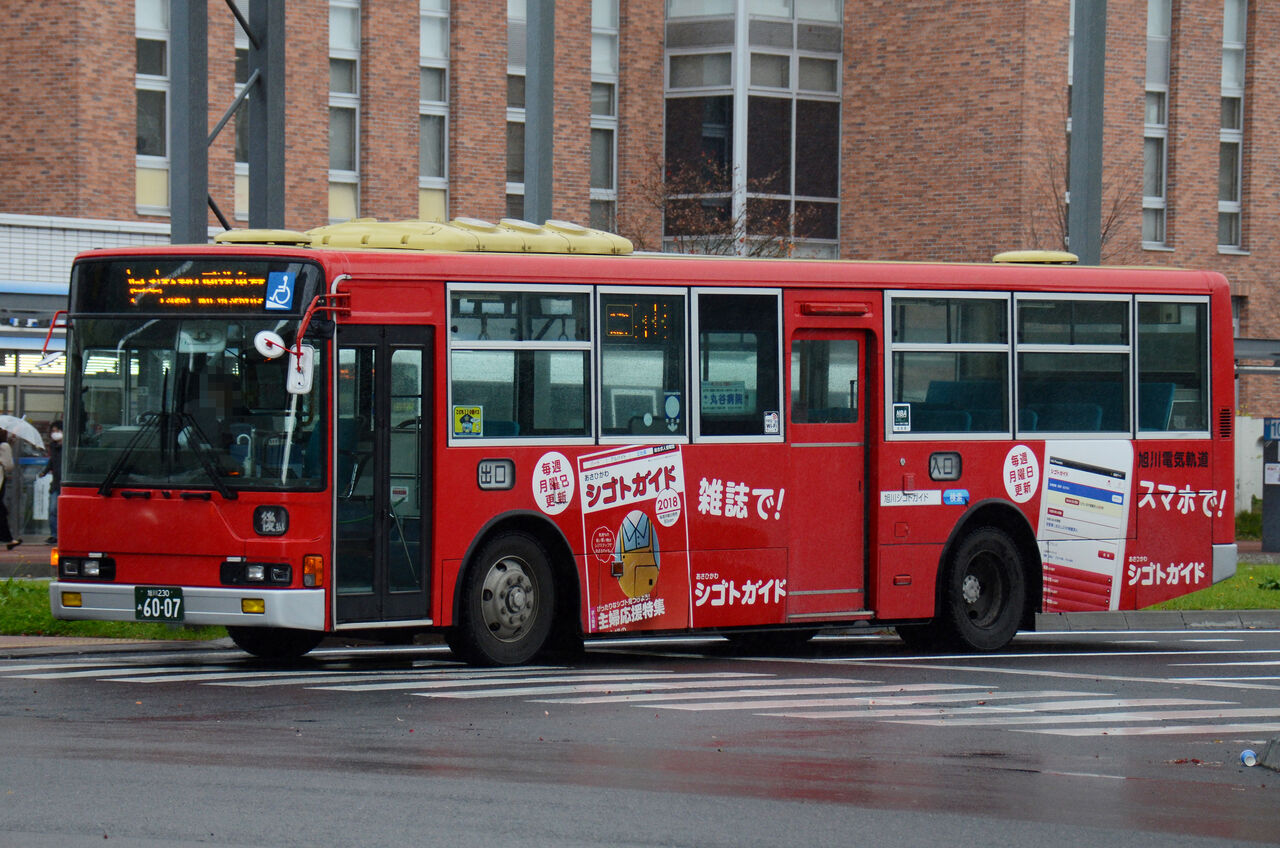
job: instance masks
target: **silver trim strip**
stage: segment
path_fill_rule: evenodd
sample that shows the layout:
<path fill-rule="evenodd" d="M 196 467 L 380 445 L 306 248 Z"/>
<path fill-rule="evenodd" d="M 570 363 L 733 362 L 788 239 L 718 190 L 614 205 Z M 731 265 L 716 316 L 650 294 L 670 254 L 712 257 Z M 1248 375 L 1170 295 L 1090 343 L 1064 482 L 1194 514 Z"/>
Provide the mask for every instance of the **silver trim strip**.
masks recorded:
<path fill-rule="evenodd" d="M 206 625 L 280 627 L 310 630 L 324 630 L 325 614 L 325 591 L 321 589 L 273 589 L 265 587 L 245 586 L 233 588 L 183 587 L 184 623 L 200 626 Z M 96 620 L 135 621 L 134 584 L 104 584 L 64 582 L 54 580 L 49 585 L 50 605 L 54 618 L 68 620 Z M 267 610 L 261 614 L 242 613 L 240 602 L 244 597 L 263 598 Z M 62 591 L 79 592 L 83 601 L 81 607 L 64 607 L 61 602 Z"/>

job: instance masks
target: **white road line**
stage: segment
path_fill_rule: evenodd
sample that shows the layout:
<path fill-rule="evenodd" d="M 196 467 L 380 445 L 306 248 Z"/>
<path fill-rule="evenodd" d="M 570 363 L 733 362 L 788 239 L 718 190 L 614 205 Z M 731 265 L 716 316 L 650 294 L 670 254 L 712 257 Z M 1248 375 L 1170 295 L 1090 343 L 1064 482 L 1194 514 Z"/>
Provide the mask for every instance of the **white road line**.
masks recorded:
<path fill-rule="evenodd" d="M 788 710 L 800 708 L 829 707 L 845 707 L 882 705 L 887 706 L 901 705 L 906 706 L 923 704 L 981 700 L 986 701 L 1030 697 L 1064 697 L 1074 693 L 1063 691 L 1016 692 L 1003 693 L 989 691 L 980 696 L 971 691 L 951 694 L 872 697 L 849 697 L 794 700 L 761 701 L 749 703 L 734 701 L 693 704 L 660 704 L 655 706 L 662 709 L 693 711 L 769 710 Z M 971 687 L 975 689 L 991 689 L 991 687 Z M 930 690 L 941 687 L 931 686 Z"/>
<path fill-rule="evenodd" d="M 44 672 L 9 676 L 21 679 L 41 679 L 114 678 L 130 675 L 160 675 L 179 672 L 190 672 L 191 666 L 167 666 L 145 667 L 130 666 L 132 667 L 99 668 L 86 670 Z M 233 666 L 210 666 L 210 673 L 215 673 L 219 670 L 233 668 Z"/>
<path fill-rule="evenodd" d="M 532 692 L 546 691 L 539 688 L 539 684 L 585 682 L 600 681 L 605 684 L 619 685 L 631 681 L 640 681 L 637 686 L 651 685 L 670 679 L 686 680 L 697 677 L 720 681 L 714 685 L 722 685 L 725 680 L 734 680 L 761 676 L 756 674 L 727 672 L 696 675 L 680 672 L 631 673 L 618 672 L 606 674 L 569 674 L 556 676 L 502 679 L 501 684 L 535 684 L 527 688 L 493 689 L 493 691 Z M 313 687 L 318 690 L 335 691 L 374 691 L 404 689 L 437 689 L 471 687 L 494 687 L 494 681 L 487 679 L 482 674 L 472 679 L 429 680 L 420 682 L 408 681 L 394 683 L 365 685 L 361 684 Z M 496 695 L 481 695 L 481 697 L 500 697 Z"/>
<path fill-rule="evenodd" d="M 842 678 L 823 678 L 807 679 L 785 678 L 756 681 L 747 681 L 742 684 L 754 687 L 788 687 L 792 688 L 768 688 L 705 691 L 701 692 L 672 692 L 533 699 L 539 703 L 576 704 L 629 703 L 648 703 L 664 701 L 718 699 L 729 697 L 769 697 L 781 695 L 795 695 L 811 693 L 832 693 L 832 685 L 863 694 L 885 693 L 890 694 L 920 688 L 934 691 L 961 688 L 960 684 L 915 684 L 908 686 L 900 684 L 870 685 L 855 687 L 842 686 L 860 682 Z"/>
<path fill-rule="evenodd" d="M 722 689 L 725 684 L 724 680 L 709 680 L 689 679 L 689 675 L 671 675 L 675 679 L 668 681 L 615 682 L 595 683 L 569 683 L 565 685 L 517 687 L 513 688 L 458 692 L 414 692 L 416 696 L 452 699 L 481 699 L 525 697 L 532 695 L 552 695 L 596 692 L 613 693 L 625 693 L 639 691 L 650 692 L 656 690 Z"/>
<path fill-rule="evenodd" d="M 1143 657 L 1233 656 L 1253 654 L 1280 654 L 1280 649 L 1248 649 L 1218 650 L 1201 649 L 1197 650 L 1135 651 L 1088 651 L 986 654 L 987 659 L 1018 660 L 1025 659 L 1102 658 L 1139 656 Z M 855 661 L 860 662 L 893 664 L 917 658 L 933 661 L 974 659 L 975 654 L 952 654 L 948 655 L 920 655 L 916 657 L 817 658 L 812 659 L 800 658 L 799 662 L 835 663 Z M 776 660 L 789 660 L 793 658 L 773 658 Z"/>
<path fill-rule="evenodd" d="M 887 709 L 872 707 L 860 710 L 840 711 L 784 712 L 765 713 L 765 715 L 812 719 L 851 718 L 878 720 L 888 717 L 928 717 L 989 715 L 1036 712 L 1045 709 L 1046 705 L 1054 709 L 1084 709 L 1105 707 L 1113 704 L 1119 706 L 1140 706 L 1181 705 L 1228 703 L 1233 702 L 1187 701 L 1180 699 L 1092 699 L 1087 696 L 1091 693 L 1072 693 L 1082 696 L 1080 700 L 987 706 L 940 708 L 919 708 Z"/>
<path fill-rule="evenodd" d="M 451 668 L 420 668 L 384 671 L 352 669 L 342 670 L 329 669 L 281 670 L 262 669 L 221 674 L 199 673 L 177 674 L 154 677 L 122 678 L 118 682 L 163 683 L 192 682 L 207 682 L 211 685 L 240 686 L 265 686 L 327 682 L 341 682 L 356 679 L 367 681 L 372 679 L 401 680 L 410 677 L 424 680 L 444 676 L 459 680 L 474 679 L 490 679 L 486 672 L 463 670 Z M 564 670 L 556 669 L 524 671 L 524 677 L 561 674 Z"/>
<path fill-rule="evenodd" d="M 1010 732 L 1038 733 L 1052 735 L 1080 737 L 1089 736 L 1137 736 L 1182 735 L 1210 736 L 1216 738 L 1228 733 L 1247 733 L 1280 731 L 1280 723 L 1263 723 L 1208 724 L 1198 725 L 1170 725 L 1088 728 L 1010 728 Z"/>
<path fill-rule="evenodd" d="M 1273 667 L 1280 666 L 1280 660 L 1263 660 L 1261 661 L 1214 662 L 1184 663 L 1175 663 L 1169 664 L 1173 667 L 1239 667 L 1258 666 Z"/>
<path fill-rule="evenodd" d="M 1241 676 L 1237 677 L 1225 676 L 1216 676 L 1214 677 L 1189 677 L 1169 678 L 1173 681 L 1188 683 L 1205 683 L 1216 682 L 1225 683 L 1235 681 L 1255 681 L 1280 680 L 1280 676 Z"/>
<path fill-rule="evenodd" d="M 105 660 L 98 662 L 76 662 L 33 664 L 23 664 L 8 666 L 0 666 L 0 676 L 13 676 L 18 673 L 43 670 L 58 669 L 105 668 L 115 667 L 119 665 L 118 661 Z"/>
<path fill-rule="evenodd" d="M 1124 707 L 1146 707 L 1199 706 L 1235 704 L 1238 702 L 1227 701 L 1168 698 L 1130 699 L 1122 698 L 1097 698 L 1068 701 L 1035 702 L 1019 704 L 1017 708 L 1040 712 L 1067 711 L 1077 709 L 1098 709 Z"/>
<path fill-rule="evenodd" d="M 1090 724 L 1104 722 L 1164 722 L 1176 720 L 1255 717 L 1268 718 L 1280 718 L 1280 710 L 1272 708 L 1233 708 L 1227 709 L 1185 710 L 1101 713 L 1074 715 L 990 716 L 945 718 L 941 720 L 890 720 L 896 723 L 938 727 L 1032 725 Z"/>
<path fill-rule="evenodd" d="M 1100 682 L 1166 684 L 1173 683 L 1221 688 L 1229 685 L 1232 689 L 1254 689 L 1280 692 L 1280 686 L 1261 684 L 1251 684 L 1247 682 L 1219 683 L 1210 678 L 1181 678 L 1177 679 L 1120 675 L 1110 675 L 1084 672 L 1080 673 L 1051 671 L 1034 669 L 1018 669 L 990 666 L 976 666 L 907 662 L 882 662 L 873 658 L 865 660 L 839 660 L 840 664 L 851 666 L 863 666 L 870 668 L 897 667 L 916 670 L 937 670 L 949 672 L 967 672 L 1039 677 L 1067 680 L 1084 680 Z M 827 664 L 832 661 L 819 661 Z"/>

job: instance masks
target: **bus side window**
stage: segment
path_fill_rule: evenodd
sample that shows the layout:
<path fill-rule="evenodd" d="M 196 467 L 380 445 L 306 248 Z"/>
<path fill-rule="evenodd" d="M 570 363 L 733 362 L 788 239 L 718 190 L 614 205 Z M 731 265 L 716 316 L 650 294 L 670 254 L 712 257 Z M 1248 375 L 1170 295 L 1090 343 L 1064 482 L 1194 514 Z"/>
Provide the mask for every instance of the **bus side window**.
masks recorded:
<path fill-rule="evenodd" d="M 805 339 L 793 341 L 791 360 L 791 416 L 793 423 L 849 423 L 858 421 L 857 394 L 858 360 L 858 343 L 854 340 Z"/>
<path fill-rule="evenodd" d="M 779 335 L 779 297 L 775 294 L 704 293 L 698 295 L 698 370 L 700 414 L 699 436 L 776 436 L 781 434 L 776 422 L 781 409 L 781 381 L 778 345 Z"/>
<path fill-rule="evenodd" d="M 1208 304 L 1161 301 L 1139 301 L 1138 312 L 1138 430 L 1143 431 L 1208 431 Z"/>

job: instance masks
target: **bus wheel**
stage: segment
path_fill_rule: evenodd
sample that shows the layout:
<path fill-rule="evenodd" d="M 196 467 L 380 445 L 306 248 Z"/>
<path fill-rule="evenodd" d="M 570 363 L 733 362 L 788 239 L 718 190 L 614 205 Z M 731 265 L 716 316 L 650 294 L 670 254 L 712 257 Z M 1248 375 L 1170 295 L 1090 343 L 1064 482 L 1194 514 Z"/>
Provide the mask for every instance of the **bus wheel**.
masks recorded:
<path fill-rule="evenodd" d="M 523 533 L 512 533 L 497 537 L 486 543 L 463 577 L 459 622 L 448 639 L 451 648 L 469 662 L 485 665 L 512 665 L 526 662 L 542 649 L 550 635 L 555 603 L 555 590 L 547 553 L 535 539 Z"/>
<path fill-rule="evenodd" d="M 257 657 L 272 660 L 286 660 L 295 659 L 304 655 L 318 645 L 325 635 L 324 631 L 318 631 L 278 628 L 228 626 L 227 631 L 234 644 L 242 650 Z"/>
<path fill-rule="evenodd" d="M 989 526 L 973 531 L 960 543 L 950 564 L 943 589 L 942 628 L 958 647 L 981 651 L 993 651 L 1004 647 L 1014 636 L 1020 623 L 1026 601 L 1026 579 L 1021 555 L 1015 541 L 1003 530 Z"/>

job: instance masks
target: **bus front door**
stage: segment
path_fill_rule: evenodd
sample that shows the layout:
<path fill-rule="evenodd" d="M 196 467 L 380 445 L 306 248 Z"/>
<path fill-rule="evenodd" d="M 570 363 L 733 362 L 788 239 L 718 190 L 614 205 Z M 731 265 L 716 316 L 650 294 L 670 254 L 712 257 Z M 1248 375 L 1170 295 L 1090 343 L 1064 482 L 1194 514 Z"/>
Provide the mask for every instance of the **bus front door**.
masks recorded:
<path fill-rule="evenodd" d="M 430 542 L 430 393 L 425 391 L 432 374 L 432 330 L 428 327 L 353 325 L 338 329 L 337 423 L 333 482 L 336 501 L 335 552 L 336 622 L 341 625 L 362 622 L 425 621 L 428 617 Z"/>

